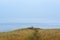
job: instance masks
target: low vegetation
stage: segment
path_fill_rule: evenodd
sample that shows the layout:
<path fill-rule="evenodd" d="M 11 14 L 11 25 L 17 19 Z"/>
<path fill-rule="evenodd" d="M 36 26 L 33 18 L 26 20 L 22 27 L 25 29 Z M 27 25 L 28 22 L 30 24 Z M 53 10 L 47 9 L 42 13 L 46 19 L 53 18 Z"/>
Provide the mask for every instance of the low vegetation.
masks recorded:
<path fill-rule="evenodd" d="M 34 28 L 23 28 L 25 29 L 20 29 L 8 32 L 0 32 L 0 40 L 60 40 L 60 29 L 46 29 Z"/>

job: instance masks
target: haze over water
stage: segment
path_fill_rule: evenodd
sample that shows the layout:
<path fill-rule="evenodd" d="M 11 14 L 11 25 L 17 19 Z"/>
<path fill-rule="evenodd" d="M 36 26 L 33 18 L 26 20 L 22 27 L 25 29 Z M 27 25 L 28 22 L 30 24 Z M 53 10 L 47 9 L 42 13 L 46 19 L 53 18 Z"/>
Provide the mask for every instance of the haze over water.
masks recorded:
<path fill-rule="evenodd" d="M 2 32 L 6 31 L 10 31 L 18 29 L 31 27 L 34 26 L 32 27 L 38 28 L 49 29 L 54 28 L 52 29 L 56 28 L 60 28 L 60 25 L 56 24 L 52 24 L 42 23 L 1 23 L 0 26 L 0 31 Z"/>

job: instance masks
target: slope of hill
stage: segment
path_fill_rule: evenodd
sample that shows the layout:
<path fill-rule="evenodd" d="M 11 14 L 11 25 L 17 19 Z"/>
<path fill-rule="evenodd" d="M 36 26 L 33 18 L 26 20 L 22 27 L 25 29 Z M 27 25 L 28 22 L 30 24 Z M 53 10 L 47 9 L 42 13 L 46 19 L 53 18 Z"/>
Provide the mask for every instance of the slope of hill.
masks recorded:
<path fill-rule="evenodd" d="M 18 30 L 7 32 L 0 33 L 0 40 L 28 40 L 32 39 L 34 32 L 34 30 L 26 29 L 20 29 Z"/>
<path fill-rule="evenodd" d="M 26 28 L 22 29 L 18 29 L 13 31 L 7 32 L 0 32 L 0 40 L 60 40 L 60 29 L 46 29 L 34 28 Z"/>
<path fill-rule="evenodd" d="M 39 40 L 60 40 L 60 29 L 45 29 L 41 30 L 38 30 L 38 34 L 37 35 L 39 36 Z"/>

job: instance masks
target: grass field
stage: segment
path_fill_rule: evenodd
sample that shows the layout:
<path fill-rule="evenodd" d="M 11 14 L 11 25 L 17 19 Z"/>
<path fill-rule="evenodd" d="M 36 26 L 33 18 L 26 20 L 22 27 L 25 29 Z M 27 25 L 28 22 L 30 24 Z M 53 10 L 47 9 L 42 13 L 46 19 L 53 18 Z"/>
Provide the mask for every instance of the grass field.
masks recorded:
<path fill-rule="evenodd" d="M 23 29 L 19 29 L 7 32 L 0 32 L 0 40 L 60 40 L 60 29 L 46 29 L 34 28 L 25 28 Z"/>

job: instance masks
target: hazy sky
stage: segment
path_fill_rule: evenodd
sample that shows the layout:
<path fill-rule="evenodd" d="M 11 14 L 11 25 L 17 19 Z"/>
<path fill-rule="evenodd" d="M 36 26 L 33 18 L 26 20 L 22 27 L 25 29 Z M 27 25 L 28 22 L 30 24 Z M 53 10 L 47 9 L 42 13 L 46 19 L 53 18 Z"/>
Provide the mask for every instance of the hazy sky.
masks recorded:
<path fill-rule="evenodd" d="M 0 0 L 0 23 L 14 23 L 16 22 L 19 23 L 17 22 L 22 23 L 60 23 L 60 0 Z"/>

